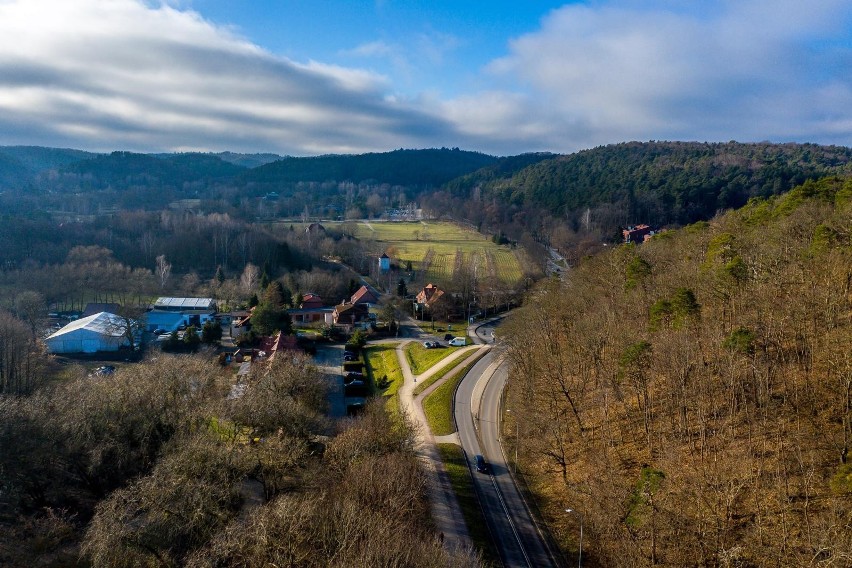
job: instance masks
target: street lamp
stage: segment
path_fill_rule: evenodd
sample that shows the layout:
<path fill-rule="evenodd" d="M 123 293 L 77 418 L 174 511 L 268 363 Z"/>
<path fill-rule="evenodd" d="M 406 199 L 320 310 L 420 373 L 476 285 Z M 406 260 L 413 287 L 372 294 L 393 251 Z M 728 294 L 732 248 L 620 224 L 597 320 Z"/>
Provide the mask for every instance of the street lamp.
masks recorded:
<path fill-rule="evenodd" d="M 582 567 L 582 552 L 583 530 L 583 515 L 580 513 L 570 508 L 566 508 L 565 511 L 568 513 L 573 513 L 577 514 L 580 520 L 580 533 L 579 546 L 578 563 L 578 567 Z"/>

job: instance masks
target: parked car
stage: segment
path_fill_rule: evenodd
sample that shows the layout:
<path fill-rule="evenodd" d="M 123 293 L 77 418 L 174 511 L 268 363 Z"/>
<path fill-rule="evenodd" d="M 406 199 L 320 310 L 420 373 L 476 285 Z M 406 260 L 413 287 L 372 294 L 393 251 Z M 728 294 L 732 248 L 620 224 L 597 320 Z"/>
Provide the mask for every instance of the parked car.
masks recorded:
<path fill-rule="evenodd" d="M 344 361 L 347 362 L 357 361 L 358 357 L 354 354 L 350 352 L 345 352 L 344 355 Z"/>
<path fill-rule="evenodd" d="M 350 372 L 345 374 L 344 379 L 344 384 L 348 384 L 354 381 L 364 381 L 364 374 L 357 372 Z"/>
<path fill-rule="evenodd" d="M 152 335 L 158 336 L 164 334 L 168 332 L 165 329 L 159 328 L 152 331 Z"/>
<path fill-rule="evenodd" d="M 464 346 L 468 343 L 465 337 L 455 337 L 450 340 L 449 341 L 449 345 L 454 346 Z"/>
<path fill-rule="evenodd" d="M 449 342 L 450 341 L 455 337 L 450 333 L 446 333 L 444 337 L 444 340 Z"/>
<path fill-rule="evenodd" d="M 344 396 L 349 397 L 366 397 L 368 394 L 367 385 L 362 381 L 353 381 L 344 387 Z"/>
<path fill-rule="evenodd" d="M 475 455 L 475 464 L 476 470 L 480 473 L 486 474 L 490 472 L 490 466 L 482 455 Z"/>
<path fill-rule="evenodd" d="M 424 341 L 423 344 L 424 348 L 429 349 L 433 348 L 434 347 L 434 343 L 431 341 Z"/>

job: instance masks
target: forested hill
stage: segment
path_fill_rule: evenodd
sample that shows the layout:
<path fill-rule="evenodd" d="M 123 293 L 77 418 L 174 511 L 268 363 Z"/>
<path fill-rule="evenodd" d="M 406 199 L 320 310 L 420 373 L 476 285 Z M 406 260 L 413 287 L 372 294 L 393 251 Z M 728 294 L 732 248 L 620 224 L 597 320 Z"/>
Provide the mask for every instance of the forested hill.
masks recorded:
<path fill-rule="evenodd" d="M 95 156 L 95 154 L 78 150 L 27 146 L 0 146 L 0 187 L 21 188 L 32 182 L 36 174 L 42 171 L 56 168 Z"/>
<path fill-rule="evenodd" d="M 99 155 L 91 159 L 79 161 L 61 168 L 59 172 L 66 176 L 64 182 L 73 186 L 79 185 L 96 189 L 111 188 L 122 189 L 133 186 L 161 187 L 166 186 L 180 187 L 185 183 L 220 179 L 229 179 L 246 169 L 211 154 L 188 153 L 184 154 L 173 154 L 157 157 L 152 155 L 127 152 L 113 152 L 107 155 Z"/>
<path fill-rule="evenodd" d="M 509 420 L 520 420 L 520 467 L 560 540 L 577 553 L 578 517 L 564 514 L 566 505 L 582 513 L 586 535 L 582 557 L 592 566 L 849 566 L 852 558 L 852 398 L 852 178 L 832 177 L 808 182 L 779 197 L 752 200 L 745 208 L 656 237 L 641 246 L 623 245 L 582 261 L 563 282 L 556 280 L 542 286 L 501 329 L 515 369 L 506 399 L 513 409 Z"/>
<path fill-rule="evenodd" d="M 414 187 L 438 186 L 458 177 L 497 162 L 496 157 L 476 152 L 442 148 L 438 149 L 408 150 L 402 149 L 384 153 L 371 153 L 356 155 L 333 155 L 303 158 L 290 157 L 252 169 L 241 176 L 243 181 L 264 184 L 286 184 L 298 182 L 348 181 L 356 183 L 366 182 Z"/>
<path fill-rule="evenodd" d="M 657 142 L 631 142 L 595 148 L 569 155 L 538 161 L 524 168 L 495 177 L 492 170 L 485 170 L 447 184 L 446 189 L 458 197 L 469 197 L 471 189 L 478 185 L 482 199 L 491 197 L 506 205 L 541 208 L 559 215 L 615 203 L 627 212 L 627 217 L 660 225 L 671 223 L 687 223 L 712 217 L 717 210 L 740 207 L 751 197 L 777 195 L 809 179 L 849 171 L 852 152 L 851 148 L 808 144 Z"/>

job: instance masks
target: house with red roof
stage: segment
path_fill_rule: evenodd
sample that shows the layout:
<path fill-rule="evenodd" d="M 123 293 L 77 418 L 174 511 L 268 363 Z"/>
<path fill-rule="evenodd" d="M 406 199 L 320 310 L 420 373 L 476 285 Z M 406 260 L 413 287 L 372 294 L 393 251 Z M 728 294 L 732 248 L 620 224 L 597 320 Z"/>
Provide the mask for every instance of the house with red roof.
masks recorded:
<path fill-rule="evenodd" d="M 349 303 L 354 304 L 374 304 L 378 303 L 379 297 L 379 293 L 367 286 L 363 284 L 352 296 Z"/>

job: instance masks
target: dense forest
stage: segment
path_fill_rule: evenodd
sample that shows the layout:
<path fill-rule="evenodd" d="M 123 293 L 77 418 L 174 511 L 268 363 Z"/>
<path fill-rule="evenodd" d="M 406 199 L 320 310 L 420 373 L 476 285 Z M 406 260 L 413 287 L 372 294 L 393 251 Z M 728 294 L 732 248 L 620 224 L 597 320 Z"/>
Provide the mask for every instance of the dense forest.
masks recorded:
<path fill-rule="evenodd" d="M 542 506 L 549 523 L 567 549 L 576 551 L 580 516 L 564 513 L 567 506 L 581 514 L 585 533 L 582 556 L 587 565 L 604 566 L 849 566 L 852 562 L 852 462 L 848 457 L 852 428 L 852 179 L 835 177 L 808 182 L 779 197 L 751 200 L 744 208 L 657 237 L 640 246 L 626 245 L 585 260 L 562 281 L 545 282 L 504 328 L 513 367 L 507 400 L 519 422 L 506 428 L 517 445 L 521 471 Z"/>
<path fill-rule="evenodd" d="M 564 252 L 590 234 L 594 240 L 612 240 L 622 226 L 644 223 L 657 227 L 678 226 L 709 219 L 722 210 L 741 207 L 752 197 L 767 197 L 785 192 L 809 179 L 850 172 L 852 152 L 849 148 L 809 144 L 653 142 L 632 142 L 600 147 L 565 156 L 528 155 L 529 164 L 514 160 L 501 172 L 497 175 L 493 166 L 461 177 L 445 185 L 442 190 L 421 198 L 424 206 L 437 212 L 455 211 L 474 223 L 495 232 L 499 228 L 516 238 L 525 231 L 534 234 L 540 242 L 551 244 Z"/>
<path fill-rule="evenodd" d="M 494 163 L 496 158 L 482 153 L 443 148 L 422 150 L 399 150 L 383 153 L 370 153 L 358 155 L 334 155 L 309 158 L 285 158 L 246 172 L 242 177 L 246 182 L 262 184 L 283 184 L 310 181 L 320 182 L 329 181 L 347 181 L 356 183 L 370 181 L 412 188 L 438 186 L 462 175 Z"/>

